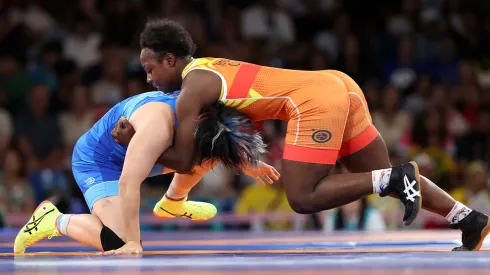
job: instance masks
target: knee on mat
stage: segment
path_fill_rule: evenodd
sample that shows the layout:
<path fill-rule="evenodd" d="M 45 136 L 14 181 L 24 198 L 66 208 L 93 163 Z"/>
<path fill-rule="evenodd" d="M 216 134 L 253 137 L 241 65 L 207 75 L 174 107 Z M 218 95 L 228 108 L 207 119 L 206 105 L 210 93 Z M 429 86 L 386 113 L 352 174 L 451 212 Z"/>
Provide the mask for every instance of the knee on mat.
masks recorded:
<path fill-rule="evenodd" d="M 104 225 L 101 231 L 100 237 L 103 250 L 104 251 L 108 251 L 118 249 L 125 245 L 125 242 L 116 234 L 109 228 Z"/>

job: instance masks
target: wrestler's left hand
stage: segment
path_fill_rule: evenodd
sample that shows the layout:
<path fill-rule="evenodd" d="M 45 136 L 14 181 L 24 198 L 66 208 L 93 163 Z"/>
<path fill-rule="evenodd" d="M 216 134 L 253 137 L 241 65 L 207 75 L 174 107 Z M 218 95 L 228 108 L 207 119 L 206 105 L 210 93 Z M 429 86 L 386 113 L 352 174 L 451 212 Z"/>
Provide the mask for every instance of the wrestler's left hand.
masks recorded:
<path fill-rule="evenodd" d="M 135 133 L 135 131 L 133 127 L 127 119 L 124 116 L 119 119 L 114 128 L 111 132 L 111 135 L 115 138 L 115 142 L 120 144 L 123 145 L 128 146 L 131 140 Z"/>
<path fill-rule="evenodd" d="M 273 184 L 273 180 L 278 180 L 280 176 L 280 174 L 274 167 L 267 164 L 261 161 L 260 160 L 257 166 L 258 167 L 250 166 L 252 165 L 247 165 L 247 167 L 243 168 L 242 171 L 249 176 L 255 179 L 261 184 L 263 185 L 267 183 L 269 184 Z"/>

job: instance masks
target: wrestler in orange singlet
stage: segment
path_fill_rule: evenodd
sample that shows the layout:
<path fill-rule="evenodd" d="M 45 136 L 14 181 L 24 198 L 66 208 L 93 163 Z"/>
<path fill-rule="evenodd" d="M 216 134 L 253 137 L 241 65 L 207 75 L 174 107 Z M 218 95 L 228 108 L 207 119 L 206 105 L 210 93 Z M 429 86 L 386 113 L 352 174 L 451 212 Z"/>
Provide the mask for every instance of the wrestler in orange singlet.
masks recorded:
<path fill-rule="evenodd" d="M 445 217 L 450 223 L 450 227 L 463 231 L 462 246 L 453 250 L 479 250 L 490 229 L 489 217 L 456 201 L 428 179 L 419 175 L 417 164 L 413 162 L 397 166 L 391 165 L 385 143 L 373 125 L 366 101 L 361 90 L 354 80 L 342 72 L 330 70 L 322 71 L 298 71 L 260 66 L 244 62 L 219 58 L 192 58 L 196 48 L 189 33 L 177 23 L 163 19 L 150 20 L 141 34 L 141 63 L 147 73 L 148 81 L 163 92 L 181 89 L 176 106 L 179 125 L 176 131 L 175 144 L 161 155 L 158 163 L 178 171 L 189 171 L 195 163 L 193 134 L 197 124 L 200 111 L 219 101 L 239 110 L 254 120 L 278 119 L 288 121 L 286 141 L 282 165 L 282 180 L 291 207 L 298 213 L 313 213 L 341 206 L 374 193 L 383 197 L 388 195 L 399 198 L 405 207 L 404 223 L 408 225 L 415 219 L 421 207 Z M 351 173 L 338 175 L 330 175 L 337 160 Z M 216 119 L 209 115 L 206 119 Z"/>

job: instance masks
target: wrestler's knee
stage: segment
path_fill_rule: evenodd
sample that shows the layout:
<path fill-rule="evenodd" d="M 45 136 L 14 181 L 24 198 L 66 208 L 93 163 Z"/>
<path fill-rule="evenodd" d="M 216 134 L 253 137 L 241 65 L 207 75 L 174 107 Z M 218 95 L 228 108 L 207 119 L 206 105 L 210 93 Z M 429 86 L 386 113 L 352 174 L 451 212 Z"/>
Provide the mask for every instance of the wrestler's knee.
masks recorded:
<path fill-rule="evenodd" d="M 288 200 L 289 205 L 296 213 L 303 214 L 312 214 L 324 209 L 325 201 L 330 199 L 326 197 L 318 197 L 321 196 L 317 189 L 319 182 L 325 179 L 333 170 L 335 166 L 332 164 L 318 164 L 294 161 L 284 160 L 282 164 L 282 173 L 281 178 Z"/>
<path fill-rule="evenodd" d="M 94 205 L 92 210 L 92 214 L 98 217 L 104 226 L 108 227 L 115 234 L 120 238 L 124 239 L 125 237 L 124 227 L 122 221 L 122 213 L 120 207 L 120 198 L 117 196 L 111 196 L 113 197 L 108 197 L 98 200 Z"/>
<path fill-rule="evenodd" d="M 288 201 L 290 206 L 293 210 L 294 211 L 299 214 L 312 214 L 317 212 L 314 202 L 311 196 L 306 194 L 296 194 L 288 197 Z"/>
<path fill-rule="evenodd" d="M 107 251 L 114 250 L 118 249 L 125 245 L 125 242 L 108 227 L 104 225 L 101 231 L 100 235 L 101 243 L 103 250 L 103 251 Z"/>

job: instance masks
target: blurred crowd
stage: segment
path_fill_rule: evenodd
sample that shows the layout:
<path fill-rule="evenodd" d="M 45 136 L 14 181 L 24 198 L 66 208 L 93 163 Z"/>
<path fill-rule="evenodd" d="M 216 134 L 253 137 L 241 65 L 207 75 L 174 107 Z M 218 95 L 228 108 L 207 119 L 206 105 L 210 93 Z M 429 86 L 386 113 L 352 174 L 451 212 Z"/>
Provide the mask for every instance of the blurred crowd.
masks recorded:
<path fill-rule="evenodd" d="M 394 164 L 416 159 L 423 173 L 456 198 L 470 207 L 485 211 L 489 208 L 490 112 L 490 0 L 371 0 L 116 0 L 0 0 L 0 214 L 29 214 L 40 201 L 50 197 L 62 211 L 77 213 L 88 212 L 84 200 L 71 174 L 70 162 L 72 149 L 79 136 L 89 129 L 109 108 L 126 97 L 152 90 L 145 82 L 145 75 L 139 63 L 139 33 L 148 17 L 163 16 L 181 23 L 188 29 L 198 47 L 196 57 L 204 56 L 223 57 L 283 68 L 309 70 L 338 69 L 352 76 L 364 90 L 375 125 L 384 137 Z M 239 174 L 219 167 L 207 174 L 192 192 L 191 197 L 213 202 L 222 213 L 247 213 L 292 212 L 280 183 L 270 186 L 262 186 Z M 322 230 L 382 230 L 399 227 L 400 216 L 390 219 L 390 214 L 402 206 L 396 201 L 372 196 L 340 208 L 308 217 L 303 228 Z M 266 121 L 259 124 L 269 145 L 269 154 L 263 158 L 279 168 L 286 124 L 279 121 Z M 172 174 L 149 179 L 143 186 L 142 212 L 150 214 L 154 203 L 167 190 Z M 261 226 L 270 229 L 288 230 L 294 226 L 291 222 L 271 222 Z M 420 228 L 441 227 L 440 221 L 427 219 L 413 226 Z M 251 229 L 252 224 L 238 226 L 230 224 L 218 228 Z M 0 226 L 7 226 L 0 217 Z"/>

